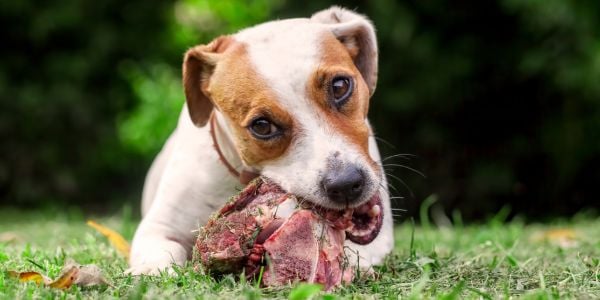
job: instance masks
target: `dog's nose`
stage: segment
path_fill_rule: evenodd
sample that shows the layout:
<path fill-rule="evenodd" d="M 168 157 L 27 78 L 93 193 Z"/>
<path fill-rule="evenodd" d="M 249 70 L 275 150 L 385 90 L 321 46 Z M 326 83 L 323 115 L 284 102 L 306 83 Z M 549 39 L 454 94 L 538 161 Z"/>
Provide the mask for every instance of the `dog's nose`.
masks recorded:
<path fill-rule="evenodd" d="M 322 184 L 329 199 L 334 202 L 344 204 L 352 203 L 361 196 L 365 181 L 364 176 L 360 169 L 353 165 L 348 165 L 348 166 L 335 170 L 331 170 L 327 172 L 323 179 Z"/>

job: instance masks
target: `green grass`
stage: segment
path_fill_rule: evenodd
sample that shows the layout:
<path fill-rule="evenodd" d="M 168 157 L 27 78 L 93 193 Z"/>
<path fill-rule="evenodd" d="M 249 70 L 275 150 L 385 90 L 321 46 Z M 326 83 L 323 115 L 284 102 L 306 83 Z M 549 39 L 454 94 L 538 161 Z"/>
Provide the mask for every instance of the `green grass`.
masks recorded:
<path fill-rule="evenodd" d="M 65 291 L 36 286 L 32 283 L 20 283 L 0 272 L 0 298 L 12 299 L 29 298 L 53 298 L 66 299 L 89 298 L 221 298 L 225 299 L 236 298 L 248 299 L 277 298 L 304 299 L 312 295 L 315 299 L 373 299 L 426 298 L 455 299 L 472 298 L 479 299 L 522 298 L 535 299 L 600 298 L 600 219 L 587 215 L 580 215 L 568 220 L 561 220 L 548 224 L 525 224 L 518 220 L 505 224 L 495 219 L 479 225 L 456 225 L 451 228 L 435 228 L 427 223 L 414 227 L 409 223 L 400 224 L 396 231 L 396 249 L 383 266 L 377 269 L 377 278 L 360 278 L 353 284 L 328 293 L 316 293 L 313 286 L 303 286 L 274 289 L 260 289 L 250 282 L 240 281 L 239 276 L 227 276 L 218 280 L 194 272 L 191 267 L 178 269 L 179 276 L 143 277 L 139 278 L 123 275 L 126 263 L 103 237 L 85 225 L 85 217 L 77 211 L 60 211 L 26 212 L 3 209 L 0 213 L 0 270 L 35 270 L 53 277 L 57 275 L 66 258 L 72 258 L 83 264 L 99 264 L 112 286 L 84 288 L 74 286 Z M 575 247 L 565 248 L 535 238 L 547 230 L 557 228 L 572 229 L 577 235 Z M 93 218 L 120 232 L 130 239 L 137 223 L 127 211 L 116 216 Z"/>

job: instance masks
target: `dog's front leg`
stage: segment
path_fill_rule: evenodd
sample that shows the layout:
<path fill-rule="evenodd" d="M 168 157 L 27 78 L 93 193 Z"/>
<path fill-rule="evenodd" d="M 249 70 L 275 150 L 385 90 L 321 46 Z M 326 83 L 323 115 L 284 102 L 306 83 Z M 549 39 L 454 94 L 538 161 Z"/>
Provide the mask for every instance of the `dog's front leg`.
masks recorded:
<path fill-rule="evenodd" d="M 154 275 L 158 275 L 160 271 L 169 270 L 174 264 L 180 266 L 184 265 L 189 256 L 193 241 L 193 237 L 185 236 L 184 234 L 174 232 L 165 225 L 149 218 L 145 218 L 140 225 L 133 240 L 130 258 L 130 267 L 126 272 L 136 275 L 143 274 Z"/>
<path fill-rule="evenodd" d="M 193 230 L 198 227 L 198 223 L 202 221 L 203 216 L 198 214 L 193 207 L 183 210 L 186 206 L 171 199 L 170 204 L 159 200 L 153 204 L 148 214 L 144 217 L 137 230 L 133 240 L 130 258 L 130 269 L 127 271 L 132 274 L 148 274 L 157 275 L 160 271 L 167 270 L 174 264 L 181 266 L 189 259 L 195 236 Z"/>
<path fill-rule="evenodd" d="M 157 274 L 162 270 L 169 269 L 173 264 L 184 265 L 191 255 L 199 226 L 203 225 L 214 210 L 222 205 L 228 196 L 235 193 L 234 185 L 228 186 L 229 180 L 224 180 L 222 175 L 229 176 L 225 173 L 213 172 L 209 174 L 201 174 L 197 171 L 185 175 L 195 174 L 196 176 L 190 180 L 170 180 L 170 174 L 166 175 L 149 210 L 139 226 L 133 240 L 130 258 L 130 266 L 129 273 L 136 274 Z M 180 172 L 190 171 L 185 168 L 175 168 Z M 195 164 L 190 164 L 190 169 L 197 170 Z M 172 178 L 183 178 L 178 175 Z"/>

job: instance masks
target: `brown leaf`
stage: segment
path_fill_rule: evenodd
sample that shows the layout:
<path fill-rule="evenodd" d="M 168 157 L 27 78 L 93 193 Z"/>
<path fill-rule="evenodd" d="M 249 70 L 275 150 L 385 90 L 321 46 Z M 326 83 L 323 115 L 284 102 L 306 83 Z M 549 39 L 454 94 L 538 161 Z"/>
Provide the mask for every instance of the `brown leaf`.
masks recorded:
<path fill-rule="evenodd" d="M 556 245 L 562 248 L 571 248 L 577 246 L 579 237 L 579 235 L 572 229 L 559 228 L 557 229 L 552 229 L 541 232 L 534 236 L 532 240 L 539 242 L 548 242 Z"/>
<path fill-rule="evenodd" d="M 0 233 L 0 243 L 9 243 L 21 241 L 22 239 L 20 236 L 13 232 L 4 232 Z"/>
<path fill-rule="evenodd" d="M 50 282 L 51 280 L 43 275 L 37 272 L 32 271 L 24 272 L 9 271 L 7 272 L 9 276 L 10 277 L 17 278 L 21 282 L 34 282 L 38 284 L 46 284 Z"/>
<path fill-rule="evenodd" d="M 104 277 L 101 270 L 98 266 L 91 264 L 93 265 L 84 265 L 79 267 L 79 272 L 74 284 L 85 287 L 90 286 L 107 284 L 105 285 L 111 285 Z"/>
<path fill-rule="evenodd" d="M 102 272 L 98 266 L 94 265 L 81 265 L 71 260 L 67 260 L 59 276 L 54 281 L 45 276 L 37 272 L 21 272 L 9 271 L 8 274 L 10 277 L 17 278 L 22 282 L 34 282 L 38 284 L 43 284 L 49 287 L 60 289 L 66 289 L 70 287 L 74 284 L 80 286 L 86 287 L 105 284 L 110 285 L 104 277 L 103 278 Z"/>
<path fill-rule="evenodd" d="M 118 252 L 122 255 L 127 258 L 129 257 L 130 249 L 130 245 L 120 234 L 113 230 L 109 228 L 99 224 L 92 220 L 88 220 L 87 225 L 95 229 L 100 233 L 106 237 L 107 237 L 109 241 Z"/>
<path fill-rule="evenodd" d="M 79 268 L 76 266 L 65 266 L 62 271 L 60 276 L 55 280 L 47 285 L 48 286 L 53 288 L 66 289 L 70 287 L 74 282 L 76 279 L 78 275 Z"/>

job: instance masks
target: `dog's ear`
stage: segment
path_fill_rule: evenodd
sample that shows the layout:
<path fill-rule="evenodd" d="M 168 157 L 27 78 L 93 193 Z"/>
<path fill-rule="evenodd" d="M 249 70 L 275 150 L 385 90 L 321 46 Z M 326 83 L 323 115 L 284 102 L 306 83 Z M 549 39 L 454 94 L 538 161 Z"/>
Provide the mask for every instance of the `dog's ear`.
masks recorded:
<path fill-rule="evenodd" d="M 316 13 L 311 18 L 313 21 L 326 24 L 337 38 L 348 50 L 363 78 L 366 82 L 372 96 L 376 86 L 378 69 L 378 55 L 377 42 L 374 27 L 368 18 L 355 12 L 336 6 Z"/>
<path fill-rule="evenodd" d="M 222 36 L 205 45 L 198 45 L 188 50 L 185 54 L 183 65 L 183 83 L 188 109 L 192 121 L 198 128 L 206 125 L 213 108 L 213 104 L 207 92 L 208 85 L 212 74 L 223 53 L 231 43 L 231 37 L 226 36 Z"/>

